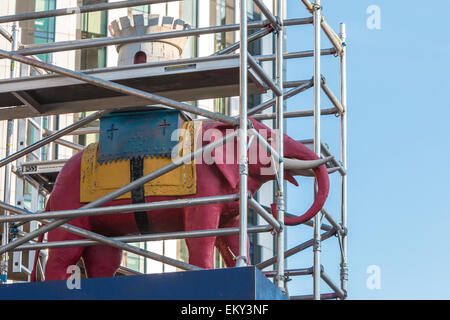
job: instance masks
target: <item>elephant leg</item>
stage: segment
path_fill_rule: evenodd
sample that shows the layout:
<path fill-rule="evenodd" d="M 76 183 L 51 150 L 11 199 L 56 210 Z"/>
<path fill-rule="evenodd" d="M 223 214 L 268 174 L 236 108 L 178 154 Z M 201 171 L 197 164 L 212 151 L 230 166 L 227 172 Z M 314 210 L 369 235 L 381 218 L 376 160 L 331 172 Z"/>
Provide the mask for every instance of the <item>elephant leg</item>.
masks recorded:
<path fill-rule="evenodd" d="M 183 209 L 183 222 L 185 231 L 203 230 L 210 229 L 217 229 L 219 224 L 221 208 L 216 206 L 202 206 L 200 207 L 189 207 Z M 216 237 L 203 237 L 201 238 L 192 238 L 186 239 L 186 243 L 189 253 L 189 263 L 205 269 L 214 269 L 214 246 L 216 241 Z"/>
<path fill-rule="evenodd" d="M 87 276 L 89 278 L 108 277 L 112 277 L 120 266 L 122 259 L 122 250 L 110 246 L 103 245 L 99 246 L 94 246 L 85 248 L 82 255 L 84 262 L 86 270 Z"/>
<path fill-rule="evenodd" d="M 68 267 L 77 264 L 81 257 L 84 249 L 83 247 L 72 247 L 70 248 L 65 248 L 49 249 L 49 256 L 45 268 L 45 277 L 46 281 L 59 280 L 64 280 L 68 279 L 72 274 L 67 272 Z M 48 237 L 48 241 L 55 241 L 78 240 L 83 238 L 59 229 L 49 231 Z"/>
<path fill-rule="evenodd" d="M 239 246 L 239 233 L 234 235 L 224 236 L 217 237 L 216 242 L 216 246 L 222 257 L 227 267 L 233 267 L 236 265 L 236 261 L 235 257 L 239 256 L 240 249 Z M 239 216 L 236 216 L 225 222 L 220 224 L 220 228 L 226 228 L 239 227 Z M 248 264 L 252 264 L 251 263 L 249 255 L 249 251 L 247 251 L 247 258 Z M 247 246 L 249 249 L 249 241 Z"/>
<path fill-rule="evenodd" d="M 71 275 L 71 273 L 67 273 L 69 266 L 76 265 L 81 257 L 83 248 L 75 247 L 77 248 L 67 248 L 51 249 L 45 268 L 45 281 L 62 280 L 67 280 Z"/>
<path fill-rule="evenodd" d="M 67 273 L 69 267 L 77 264 L 83 253 L 84 247 L 72 247 L 68 248 L 49 249 L 49 256 L 45 268 L 45 277 L 46 281 L 57 280 L 67 280 L 73 273 Z M 48 242 L 77 240 L 83 239 L 83 237 L 76 235 L 58 228 L 50 231 L 48 234 Z M 70 224 L 78 227 L 89 230 L 90 226 L 87 216 L 75 219 Z M 57 210 L 60 208 L 52 208 L 52 210 Z"/>

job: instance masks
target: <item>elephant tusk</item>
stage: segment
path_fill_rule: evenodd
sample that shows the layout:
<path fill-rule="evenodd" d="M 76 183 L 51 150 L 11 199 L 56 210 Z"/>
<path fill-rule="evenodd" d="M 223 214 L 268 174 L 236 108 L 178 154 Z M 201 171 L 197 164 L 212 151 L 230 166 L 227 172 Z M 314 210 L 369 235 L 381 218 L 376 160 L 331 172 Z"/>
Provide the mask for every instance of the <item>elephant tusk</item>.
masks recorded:
<path fill-rule="evenodd" d="M 324 164 L 329 161 L 333 158 L 332 156 L 321 159 L 306 161 L 305 160 L 289 159 L 285 158 L 284 161 L 286 170 L 302 170 L 313 169 L 318 167 Z"/>
<path fill-rule="evenodd" d="M 340 167 L 333 167 L 331 168 L 327 168 L 327 170 L 328 174 L 332 174 L 340 170 Z"/>
<path fill-rule="evenodd" d="M 294 176 L 315 177 L 314 172 L 312 169 L 308 169 L 306 170 L 292 170 L 288 171 Z M 330 168 L 327 168 L 328 175 L 336 172 L 339 171 L 340 167 L 334 167 Z"/>

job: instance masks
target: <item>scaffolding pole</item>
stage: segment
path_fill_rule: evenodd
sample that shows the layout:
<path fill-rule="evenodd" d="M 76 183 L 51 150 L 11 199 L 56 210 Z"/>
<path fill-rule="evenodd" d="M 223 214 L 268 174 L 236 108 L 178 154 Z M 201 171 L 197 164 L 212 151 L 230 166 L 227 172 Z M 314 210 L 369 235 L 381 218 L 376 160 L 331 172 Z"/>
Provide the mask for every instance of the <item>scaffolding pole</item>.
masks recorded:
<path fill-rule="evenodd" d="M 314 26 L 314 150 L 317 156 L 321 156 L 321 124 L 320 120 L 321 116 L 321 102 L 320 98 L 322 81 L 321 76 L 321 28 L 320 24 L 321 20 L 321 9 L 320 0 L 317 0 L 313 6 L 314 10 L 313 12 Z M 315 300 L 320 300 L 320 287 L 321 273 L 320 269 L 321 263 L 320 259 L 321 247 L 321 236 L 320 232 L 321 218 L 318 213 L 314 218 L 314 238 L 313 253 L 314 257 L 313 268 L 313 294 Z"/>
<path fill-rule="evenodd" d="M 223 228 L 207 230 L 177 232 L 143 235 L 112 237 L 112 239 L 126 243 L 131 243 L 153 241 L 173 240 L 195 238 L 217 236 L 215 237 L 234 235 L 238 235 L 240 231 L 238 227 L 231 228 Z M 56 241 L 40 243 L 34 243 L 21 245 L 15 248 L 14 251 L 22 251 L 33 250 L 52 249 L 61 248 L 94 246 L 100 244 L 96 240 L 81 239 L 79 240 Z M 269 225 L 262 225 L 260 226 L 248 226 L 248 233 L 255 233 L 270 232 L 274 228 Z"/>
<path fill-rule="evenodd" d="M 248 162 L 247 153 L 248 121 L 247 111 L 248 95 L 248 41 L 248 24 L 247 9 L 248 5 L 246 0 L 241 0 L 240 4 L 240 87 L 239 112 L 240 119 L 239 124 L 238 154 L 239 174 L 240 178 L 239 185 L 240 190 L 239 209 L 239 222 L 240 226 L 239 243 L 239 255 L 236 259 L 236 267 L 242 267 L 248 264 L 247 258 L 248 248 L 247 219 L 248 197 Z"/>
<path fill-rule="evenodd" d="M 28 213 L 24 210 L 16 211 L 17 207 L 12 206 L 4 202 L 0 202 L 0 208 L 10 211 L 20 213 L 19 215 L 2 217 L 0 215 L 0 223 L 9 222 L 29 221 L 47 219 L 52 219 L 73 218 L 87 216 L 94 216 L 99 215 L 149 211 L 185 207 L 232 202 L 233 202 L 239 199 L 239 194 L 231 194 L 233 195 L 214 196 L 199 198 L 188 198 L 173 200 L 152 202 L 148 203 L 123 205 L 104 207 L 83 209 L 79 209 L 55 211 L 40 212 L 34 213 L 30 212 Z"/>
<path fill-rule="evenodd" d="M 10 203 L 11 185 L 11 168 L 9 164 L 4 168 L 4 193 L 3 198 L 6 203 Z M 0 264 L 0 282 L 6 283 L 8 278 L 8 261 L 9 259 L 8 252 L 2 253 Z M 14 120 L 9 119 L 11 120 L 7 120 L 6 145 L 5 155 L 9 157 L 12 147 L 12 140 L 14 125 Z M 17 49 L 18 37 L 18 27 L 17 22 L 14 22 L 12 26 L 11 43 L 12 52 Z M 2 241 L 2 245 L 7 245 L 9 241 L 9 228 L 7 224 L 3 225 Z M 11 74 L 11 78 L 15 78 L 17 72 L 16 65 L 15 61 L 10 60 L 11 64 L 10 70 Z M 8 215 L 9 213 L 6 209 L 3 214 Z"/>
<path fill-rule="evenodd" d="M 286 283 L 286 279 L 284 274 L 285 270 L 285 259 L 284 255 L 285 247 L 284 217 L 285 211 L 284 169 L 284 112 L 284 98 L 283 93 L 275 97 L 276 105 L 277 152 L 279 156 L 277 166 L 278 179 L 279 183 L 276 186 L 276 198 L 278 222 L 281 226 L 280 230 L 277 234 L 277 268 L 276 266 L 277 274 L 275 278 L 275 283 L 283 292 L 287 293 Z M 275 70 L 276 82 L 281 92 L 283 92 L 284 70 L 283 50 L 284 46 L 284 26 L 281 25 L 275 36 L 276 50 Z M 276 0 L 276 7 L 277 15 L 279 21 L 283 21 L 284 9 L 284 1 L 280 0 Z"/>
<path fill-rule="evenodd" d="M 105 3 L 100 3 L 87 5 L 78 7 L 66 8 L 44 11 L 33 12 L 29 12 L 6 16 L 0 17 L 0 23 L 5 23 L 17 21 L 21 21 L 38 19 L 77 14 L 87 13 L 91 12 L 108 10 L 131 7 L 137 6 L 171 2 L 178 1 L 180 0 L 130 0 L 126 1 L 115 2 Z"/>
<path fill-rule="evenodd" d="M 240 30 L 240 24 L 232 24 L 230 25 L 216 26 L 182 30 L 163 32 L 133 36 L 121 37 L 117 38 L 109 37 L 87 39 L 66 41 L 51 43 L 28 45 L 16 52 L 18 54 L 26 56 L 47 53 L 99 47 L 103 47 L 113 45 L 126 44 L 140 42 L 147 42 L 174 38 L 192 36 L 197 36 L 215 33 L 232 32 Z M 283 22 L 285 26 L 301 25 L 312 24 L 312 18 L 298 18 L 296 19 L 289 19 Z M 247 24 L 248 29 L 260 29 L 267 26 L 267 21 L 263 20 L 264 21 L 254 21 Z"/>
<path fill-rule="evenodd" d="M 340 102 L 343 107 L 344 111 L 341 116 L 341 164 L 347 173 L 347 62 L 345 42 L 346 42 L 346 25 L 342 22 L 340 25 L 340 37 L 343 44 L 344 44 L 342 54 L 340 58 L 340 80 L 341 98 Z M 348 285 L 348 256 L 347 233 L 347 175 L 341 175 L 341 216 L 342 226 L 344 233 L 342 236 L 342 247 L 341 268 L 341 288 L 347 295 Z"/>

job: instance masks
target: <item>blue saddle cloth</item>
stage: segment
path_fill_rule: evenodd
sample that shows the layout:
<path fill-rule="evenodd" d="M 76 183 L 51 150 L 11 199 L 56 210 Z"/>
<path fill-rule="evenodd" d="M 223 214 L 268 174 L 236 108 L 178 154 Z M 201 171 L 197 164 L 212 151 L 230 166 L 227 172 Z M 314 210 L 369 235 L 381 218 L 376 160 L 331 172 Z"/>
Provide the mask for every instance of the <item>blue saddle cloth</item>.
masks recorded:
<path fill-rule="evenodd" d="M 174 130 L 179 129 L 183 121 L 179 110 L 173 110 L 163 109 L 146 111 L 113 113 L 105 116 L 100 119 L 100 130 L 99 147 L 97 161 L 101 163 L 126 159 L 131 159 L 139 157 L 170 157 L 173 149 L 178 145 L 178 135 L 172 137 Z"/>

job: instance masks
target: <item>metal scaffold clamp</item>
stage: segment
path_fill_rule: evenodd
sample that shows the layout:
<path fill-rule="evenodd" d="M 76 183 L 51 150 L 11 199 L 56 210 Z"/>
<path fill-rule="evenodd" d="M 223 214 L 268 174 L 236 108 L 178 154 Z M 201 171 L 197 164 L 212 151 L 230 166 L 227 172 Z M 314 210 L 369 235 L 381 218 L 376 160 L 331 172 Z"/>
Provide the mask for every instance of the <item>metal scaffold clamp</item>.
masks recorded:
<path fill-rule="evenodd" d="M 9 231 L 11 236 L 11 238 L 13 241 L 16 237 L 17 239 L 18 232 L 18 228 L 16 224 L 15 223 L 11 223 L 9 227 Z"/>
<path fill-rule="evenodd" d="M 272 29 L 275 34 L 276 34 L 280 31 L 281 31 L 283 27 L 283 22 L 281 18 L 277 16 L 274 18 L 276 19 L 276 23 L 271 23 L 267 26 L 270 27 Z"/>
<path fill-rule="evenodd" d="M 316 252 L 321 252 L 321 241 L 317 239 L 314 239 L 313 242 L 313 251 Z"/>
<path fill-rule="evenodd" d="M 343 231 L 343 234 L 341 235 L 346 236 L 348 235 L 348 228 L 341 224 L 340 225 Z"/>
<path fill-rule="evenodd" d="M 284 275 L 278 275 L 274 277 L 277 281 L 281 281 L 286 282 L 293 280 L 288 276 Z"/>
<path fill-rule="evenodd" d="M 248 266 L 248 262 L 247 257 L 243 256 L 236 256 L 232 258 L 234 259 L 232 260 L 236 261 L 236 266 Z"/>
<path fill-rule="evenodd" d="M 239 164 L 239 171 L 240 175 L 248 175 L 248 165 L 246 164 Z"/>
<path fill-rule="evenodd" d="M 322 10 L 323 7 L 321 7 L 323 6 L 315 2 L 313 2 L 312 4 L 311 2 L 312 8 L 313 11 L 319 10 Z"/>
<path fill-rule="evenodd" d="M 248 265 L 248 262 L 247 257 L 243 256 L 236 256 L 229 246 L 228 245 L 227 249 L 231 255 L 233 260 L 236 261 L 236 266 L 240 265 L 239 264 L 239 261 L 242 261 L 244 265 Z"/>

